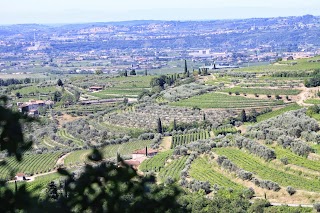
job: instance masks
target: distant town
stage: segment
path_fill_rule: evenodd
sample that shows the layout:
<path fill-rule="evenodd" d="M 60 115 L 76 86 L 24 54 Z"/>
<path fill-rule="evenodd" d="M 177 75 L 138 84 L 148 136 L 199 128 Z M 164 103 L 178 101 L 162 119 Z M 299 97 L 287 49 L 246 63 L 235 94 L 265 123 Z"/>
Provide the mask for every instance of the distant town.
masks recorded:
<path fill-rule="evenodd" d="M 134 69 L 138 72 L 151 71 L 150 74 L 166 73 L 167 70 L 178 69 L 183 66 L 176 61 L 189 60 L 193 69 L 201 67 L 217 68 L 234 67 L 244 67 L 273 62 L 277 60 L 288 60 L 312 57 L 320 53 L 320 43 L 316 34 L 320 28 L 320 17 L 307 15 L 302 17 L 267 18 L 239 20 L 209 21 L 188 21 L 184 22 L 174 21 L 135 21 L 108 23 L 97 23 L 64 25 L 60 26 L 52 25 L 22 25 L 0 26 L 0 74 L 23 74 L 52 72 L 57 73 L 80 74 L 94 73 L 98 71 L 109 74 L 116 74 L 123 71 Z"/>

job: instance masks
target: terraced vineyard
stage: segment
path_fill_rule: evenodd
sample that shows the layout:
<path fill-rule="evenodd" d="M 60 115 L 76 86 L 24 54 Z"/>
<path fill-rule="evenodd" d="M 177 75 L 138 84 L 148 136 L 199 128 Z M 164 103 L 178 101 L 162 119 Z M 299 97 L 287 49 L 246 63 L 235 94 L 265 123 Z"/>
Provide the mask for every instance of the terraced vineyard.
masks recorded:
<path fill-rule="evenodd" d="M 237 109 L 248 108 L 253 108 L 270 107 L 284 104 L 285 103 L 281 100 L 274 100 L 260 99 L 248 98 L 240 96 L 231 96 L 226 94 L 218 93 L 209 93 L 198 96 L 195 96 L 191 98 L 182 100 L 181 101 L 170 103 L 174 106 L 189 107 L 212 108 L 233 108 Z"/>
<path fill-rule="evenodd" d="M 37 177 L 36 177 L 34 181 L 30 182 L 25 182 L 27 191 L 29 192 L 33 195 L 40 195 L 40 194 L 47 186 L 51 181 L 59 180 L 59 179 L 64 177 L 59 174 L 60 173 L 54 173 L 46 175 Z M 12 183 L 13 184 L 9 184 L 9 187 L 13 189 L 14 189 L 14 184 Z M 21 183 L 18 182 L 18 187 L 23 183 Z"/>
<path fill-rule="evenodd" d="M 244 93 L 249 94 L 268 95 L 297 95 L 302 92 L 300 91 L 302 90 L 292 89 L 275 89 L 257 88 L 246 88 L 238 87 L 234 87 L 232 88 L 228 88 L 221 91 L 224 92 L 229 92 L 233 93 L 238 92 L 242 94 Z"/>
<path fill-rule="evenodd" d="M 155 156 L 150 159 L 143 161 L 139 168 L 141 171 L 146 172 L 152 171 L 157 172 L 158 172 L 162 169 L 163 169 L 168 158 L 172 155 L 173 151 L 174 150 L 167 150 L 169 151 L 159 153 Z"/>
<path fill-rule="evenodd" d="M 259 158 L 249 154 L 241 150 L 233 148 L 221 148 L 213 150 L 219 155 L 223 155 L 230 159 L 234 163 L 241 168 L 248 171 L 252 172 L 256 175 L 263 179 L 273 181 L 279 184 L 284 187 L 291 186 L 297 189 L 304 189 L 309 191 L 320 192 L 320 181 L 315 179 L 310 179 L 303 176 L 291 174 L 283 171 L 277 168 L 272 162 L 268 163 L 265 162 Z"/>
<path fill-rule="evenodd" d="M 295 103 L 293 104 L 291 104 L 283 108 L 273 111 L 260 115 L 257 118 L 257 122 L 260 122 L 266 120 L 270 118 L 275 117 L 288 111 L 301 109 L 302 107 Z"/>
<path fill-rule="evenodd" d="M 7 166 L 1 166 L 0 169 L 0 178 L 3 179 L 8 179 L 13 177 L 16 173 L 21 172 L 27 174 L 42 173 L 50 171 L 54 168 L 58 159 L 61 155 L 63 153 L 59 152 L 54 152 L 56 153 L 34 154 L 30 155 L 26 155 L 23 157 L 23 161 L 19 162 L 14 158 L 12 157 L 6 159 L 7 164 L 5 165 Z M 10 174 L 11 170 L 14 170 L 12 175 Z"/>
<path fill-rule="evenodd" d="M 54 86 L 39 87 L 35 86 L 29 86 L 17 90 L 13 90 L 13 93 L 17 93 L 18 92 L 22 95 L 31 95 L 29 94 L 36 96 L 39 94 L 51 94 L 58 90 L 58 88 Z"/>
<path fill-rule="evenodd" d="M 169 177 L 173 178 L 176 182 L 177 181 L 180 179 L 180 174 L 182 170 L 185 166 L 185 163 L 188 157 L 187 156 L 183 156 L 178 159 L 176 159 L 169 163 L 165 168 L 160 171 L 159 176 L 162 181 L 164 181 Z"/>
<path fill-rule="evenodd" d="M 201 181 L 209 181 L 211 185 L 217 184 L 220 187 L 236 189 L 243 189 L 244 187 L 232 181 L 223 175 L 216 171 L 215 170 L 211 164 L 209 163 L 207 158 L 202 157 L 198 157 L 198 158 L 194 160 L 191 166 L 191 168 L 189 172 L 190 176 L 195 179 Z"/>
<path fill-rule="evenodd" d="M 290 150 L 282 148 L 278 146 L 274 147 L 276 148 L 273 148 L 276 152 L 278 159 L 285 158 L 287 158 L 289 163 L 289 164 L 293 164 L 299 166 L 316 171 L 320 171 L 320 161 L 316 161 L 310 160 L 306 158 L 295 154 L 290 151 Z"/>
<path fill-rule="evenodd" d="M 147 146 L 150 146 L 151 142 L 151 141 L 147 140 L 143 140 L 141 141 L 134 141 L 122 144 L 109 145 L 101 149 L 102 154 L 105 159 L 116 157 L 117 152 L 121 155 L 128 155 L 132 153 L 135 150 L 143 148 Z M 66 157 L 64 161 L 67 166 L 88 162 L 88 155 L 93 151 L 89 150 L 81 150 L 73 152 L 71 154 Z"/>
<path fill-rule="evenodd" d="M 173 136 L 172 139 L 171 149 L 175 148 L 175 147 L 187 144 L 193 141 L 194 141 L 202 139 L 206 139 L 210 138 L 210 133 L 207 131 L 203 131 L 199 132 L 190 134 L 176 135 Z"/>
<path fill-rule="evenodd" d="M 91 95 L 92 95 L 99 98 L 104 99 L 112 97 L 113 95 L 116 97 L 137 97 L 142 91 L 142 89 L 140 88 L 122 88 L 124 89 L 118 88 L 107 88 L 107 89 L 100 92 L 91 93 Z"/>
<path fill-rule="evenodd" d="M 308 100 L 304 101 L 305 103 L 310 104 L 318 104 L 316 105 L 320 104 L 320 99 L 306 99 Z"/>
<path fill-rule="evenodd" d="M 67 108 L 61 110 L 69 114 L 75 114 L 79 115 L 86 114 L 93 114 L 100 111 L 104 111 L 106 108 L 111 106 L 115 104 L 113 103 L 105 103 L 107 104 L 93 105 L 83 105 L 71 106 Z"/>
<path fill-rule="evenodd" d="M 50 148 L 57 147 L 63 148 L 67 148 L 68 146 L 64 144 L 56 142 L 57 141 L 54 141 L 47 137 L 44 137 L 42 141 L 44 145 Z"/>
<path fill-rule="evenodd" d="M 57 134 L 59 136 L 66 139 L 66 140 L 70 140 L 71 141 L 77 146 L 81 147 L 83 146 L 83 142 L 80 140 L 67 133 L 65 129 L 62 129 L 58 131 Z"/>

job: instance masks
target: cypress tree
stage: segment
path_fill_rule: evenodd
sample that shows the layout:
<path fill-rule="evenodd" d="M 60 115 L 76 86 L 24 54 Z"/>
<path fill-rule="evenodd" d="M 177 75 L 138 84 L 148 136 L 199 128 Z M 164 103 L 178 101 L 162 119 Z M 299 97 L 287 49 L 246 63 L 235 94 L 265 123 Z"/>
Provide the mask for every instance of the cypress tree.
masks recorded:
<path fill-rule="evenodd" d="M 240 118 L 241 123 L 242 122 L 246 122 L 247 120 L 246 113 L 244 109 L 241 111 Z"/>
<path fill-rule="evenodd" d="M 174 118 L 173 123 L 173 130 L 176 130 L 177 129 L 176 124 L 176 120 Z"/>
<path fill-rule="evenodd" d="M 184 60 L 185 64 L 184 69 L 184 74 L 187 74 L 187 62 L 188 61 Z"/>
<path fill-rule="evenodd" d="M 203 117 L 203 121 L 206 121 L 206 114 L 204 112 Z"/>
<path fill-rule="evenodd" d="M 62 87 L 63 85 L 63 83 L 61 79 L 58 79 L 57 84 L 58 86 Z"/>
<path fill-rule="evenodd" d="M 145 76 L 147 76 L 148 75 L 147 70 L 146 68 L 145 72 Z"/>
<path fill-rule="evenodd" d="M 163 133 L 162 127 L 162 123 L 160 118 L 158 118 L 157 129 L 158 133 Z"/>

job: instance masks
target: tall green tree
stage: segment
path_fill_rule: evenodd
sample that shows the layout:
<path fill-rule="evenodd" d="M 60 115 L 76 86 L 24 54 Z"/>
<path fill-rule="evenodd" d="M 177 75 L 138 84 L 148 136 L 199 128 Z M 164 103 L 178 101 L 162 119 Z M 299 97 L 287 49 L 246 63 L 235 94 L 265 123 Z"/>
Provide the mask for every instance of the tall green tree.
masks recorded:
<path fill-rule="evenodd" d="M 53 95 L 53 101 L 56 102 L 60 102 L 60 101 L 62 97 L 62 93 L 58 91 L 55 91 Z"/>
<path fill-rule="evenodd" d="M 64 85 L 61 79 L 58 79 L 57 84 L 58 86 L 62 87 Z"/>
<path fill-rule="evenodd" d="M 188 69 L 187 66 L 187 62 L 188 61 L 184 60 L 184 74 L 187 74 Z"/>
<path fill-rule="evenodd" d="M 159 133 L 163 133 L 162 123 L 160 118 L 158 118 L 157 125 L 157 132 Z"/>
<path fill-rule="evenodd" d="M 47 198 L 51 200 L 56 200 L 54 201 L 58 200 L 59 196 L 57 184 L 56 186 L 55 182 L 51 181 L 48 185 L 46 191 Z"/>
<path fill-rule="evenodd" d="M 240 121 L 242 122 L 246 122 L 247 120 L 247 118 L 245 110 L 243 109 L 240 114 Z"/>
<path fill-rule="evenodd" d="M 136 73 L 135 69 L 133 69 L 130 71 L 130 75 L 136 75 Z"/>

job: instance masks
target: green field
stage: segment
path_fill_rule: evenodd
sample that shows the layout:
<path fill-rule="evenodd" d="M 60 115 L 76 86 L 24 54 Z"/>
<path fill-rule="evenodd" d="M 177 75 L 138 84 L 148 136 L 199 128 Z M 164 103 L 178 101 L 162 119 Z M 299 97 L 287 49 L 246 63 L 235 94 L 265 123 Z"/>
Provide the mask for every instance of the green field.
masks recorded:
<path fill-rule="evenodd" d="M 149 172 L 151 171 L 158 172 L 163 168 L 164 168 L 166 162 L 168 158 L 172 155 L 173 151 L 174 150 L 169 150 L 167 151 L 158 153 L 157 155 L 147 160 L 143 161 L 139 167 L 140 170 L 144 172 Z"/>
<path fill-rule="evenodd" d="M 134 150 L 145 148 L 146 146 L 150 146 L 151 142 L 152 141 L 146 140 L 142 141 L 134 141 L 126 143 L 121 144 L 109 145 L 101 149 L 104 159 L 115 158 L 116 158 L 117 151 L 120 155 L 130 155 Z M 88 155 L 93 151 L 89 150 L 81 150 L 73 152 L 65 158 L 65 165 L 67 166 L 84 163 L 84 162 L 88 162 Z"/>
<path fill-rule="evenodd" d="M 58 173 L 53 173 L 47 175 L 36 177 L 34 181 L 30 182 L 26 182 L 20 183 L 18 181 L 18 187 L 25 183 L 26 187 L 26 190 L 32 194 L 33 195 L 40 195 L 40 193 L 44 192 L 47 186 L 51 181 L 55 181 L 61 179 L 59 178 L 64 178 Z M 10 184 L 9 186 L 13 189 L 14 189 L 14 184 Z"/>
<path fill-rule="evenodd" d="M 269 112 L 258 116 L 257 118 L 257 122 L 260 122 L 266 120 L 270 118 L 275 117 L 286 112 L 293 110 L 297 110 L 302 108 L 302 107 L 295 103 L 296 104 L 292 104 L 280 109 Z"/>
<path fill-rule="evenodd" d="M 198 157 L 200 158 L 195 159 L 192 164 L 191 167 L 190 172 L 189 172 L 191 177 L 197 180 L 202 181 L 209 181 L 212 186 L 216 184 L 220 187 L 236 189 L 243 189 L 244 187 L 232 181 L 220 173 L 216 171 L 213 167 L 208 161 L 208 159 L 203 157 Z"/>
<path fill-rule="evenodd" d="M 29 87 L 20 88 L 22 89 L 13 90 L 12 93 L 15 94 L 19 92 L 22 95 L 30 95 L 47 94 L 51 94 L 60 89 L 56 88 L 58 87 L 52 86 L 43 87 L 31 86 L 27 86 Z"/>
<path fill-rule="evenodd" d="M 292 89 L 274 89 L 256 88 L 248 88 L 235 87 L 231 88 L 228 88 L 221 91 L 224 92 L 231 92 L 233 93 L 238 92 L 242 94 L 244 93 L 249 94 L 268 95 L 298 95 L 301 91 L 302 90 Z"/>
<path fill-rule="evenodd" d="M 275 182 L 284 187 L 291 186 L 297 189 L 302 189 L 316 192 L 320 192 L 320 181 L 318 180 L 311 179 L 301 176 L 288 173 L 281 170 L 276 167 L 272 162 L 268 163 L 265 162 L 259 158 L 241 150 L 233 148 L 219 148 L 214 150 L 217 154 L 225 156 L 238 166 L 243 169 L 254 173 L 254 175 L 266 180 L 270 180 Z"/>
<path fill-rule="evenodd" d="M 180 174 L 184 167 L 185 167 L 185 163 L 188 157 L 187 156 L 183 156 L 178 159 L 176 159 L 171 162 L 165 167 L 160 171 L 159 176 L 162 181 L 165 181 L 166 179 L 166 178 L 170 177 L 174 179 L 176 181 L 180 180 Z"/>
<path fill-rule="evenodd" d="M 292 61 L 284 61 L 277 63 L 268 65 L 260 66 L 245 67 L 238 70 L 238 71 L 243 72 L 271 72 L 290 71 L 309 71 L 313 70 L 318 69 L 320 68 L 320 63 L 307 62 L 310 60 L 319 60 L 320 58 L 320 57 L 313 57 L 315 58 L 310 58 L 300 59 Z M 298 63 L 294 65 L 291 64 L 294 63 Z"/>
<path fill-rule="evenodd" d="M 129 88 L 123 89 L 119 89 L 113 88 L 111 89 L 107 88 L 107 89 L 100 92 L 95 92 L 90 94 L 96 97 L 104 99 L 112 97 L 114 95 L 115 97 L 113 98 L 120 97 L 135 97 L 139 95 L 142 91 L 144 89 L 139 88 L 135 88 L 127 89 Z"/>
<path fill-rule="evenodd" d="M 304 101 L 304 103 L 311 104 L 316 104 L 316 105 L 320 104 L 320 99 L 306 99 L 308 100 Z"/>
<path fill-rule="evenodd" d="M 137 88 L 135 89 L 141 88 L 139 89 L 145 88 L 149 88 L 151 79 L 155 77 L 156 76 L 142 76 L 136 75 L 138 76 L 118 77 L 112 77 L 104 75 L 100 76 L 97 76 L 93 75 L 89 77 L 77 77 L 72 79 L 74 84 L 81 87 L 85 85 L 89 87 L 95 85 L 103 85 L 107 86 L 105 87 L 111 89 L 113 88 L 124 89 Z"/>
<path fill-rule="evenodd" d="M 316 151 L 314 152 L 320 155 L 320 144 L 312 144 L 311 147 Z"/>
<path fill-rule="evenodd" d="M 210 133 L 207 131 L 201 131 L 201 132 L 189 134 L 178 135 L 174 135 L 172 138 L 172 140 L 171 149 L 175 148 L 175 147 L 187 144 L 193 141 L 206 139 L 210 138 Z"/>
<path fill-rule="evenodd" d="M 6 161 L 6 165 L 2 166 L 0 166 L 0 178 L 3 179 L 8 179 L 13 177 L 18 173 L 23 173 L 31 175 L 32 174 L 48 172 L 52 170 L 55 166 L 58 159 L 62 154 L 61 152 L 56 152 L 54 153 L 36 154 L 26 155 L 24 156 L 22 161 L 18 162 L 15 158 L 11 157 L 7 158 Z M 13 172 L 12 174 L 10 173 Z"/>
<path fill-rule="evenodd" d="M 218 93 L 209 93 L 198 96 L 195 96 L 191 98 L 169 104 L 175 106 L 188 107 L 211 108 L 246 108 L 258 108 L 263 107 L 280 105 L 284 104 L 282 100 L 277 100 L 279 101 L 274 100 L 258 99 L 248 98 L 240 96 L 231 96 L 226 94 Z"/>

